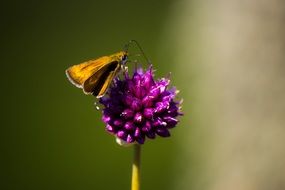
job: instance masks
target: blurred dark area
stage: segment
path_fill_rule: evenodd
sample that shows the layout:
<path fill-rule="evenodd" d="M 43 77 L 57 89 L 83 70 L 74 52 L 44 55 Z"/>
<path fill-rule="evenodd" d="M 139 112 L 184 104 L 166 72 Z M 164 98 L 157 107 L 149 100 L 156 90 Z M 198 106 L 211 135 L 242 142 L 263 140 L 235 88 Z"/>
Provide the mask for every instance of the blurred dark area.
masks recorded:
<path fill-rule="evenodd" d="M 29 1 L 1 1 L 1 61 L 2 73 L 1 78 L 3 82 L 1 93 L 2 100 L 1 127 L 1 189 L 128 189 L 130 185 L 132 152 L 132 148 L 123 148 L 115 143 L 115 138 L 105 132 L 104 125 L 101 119 L 101 113 L 94 108 L 95 97 L 85 96 L 80 89 L 75 88 L 70 84 L 65 75 L 65 69 L 70 66 L 86 60 L 120 51 L 127 42 L 132 39 L 138 40 L 148 56 L 155 62 L 158 58 L 156 51 L 160 33 L 167 17 L 171 2 L 145 1 Z M 159 139 L 145 144 L 143 151 L 143 172 L 148 175 L 143 177 L 144 188 L 166 189 L 168 185 L 164 182 L 171 178 L 168 165 L 173 155 L 171 151 L 175 144 L 173 139 Z M 154 65 L 159 69 L 159 63 Z"/>

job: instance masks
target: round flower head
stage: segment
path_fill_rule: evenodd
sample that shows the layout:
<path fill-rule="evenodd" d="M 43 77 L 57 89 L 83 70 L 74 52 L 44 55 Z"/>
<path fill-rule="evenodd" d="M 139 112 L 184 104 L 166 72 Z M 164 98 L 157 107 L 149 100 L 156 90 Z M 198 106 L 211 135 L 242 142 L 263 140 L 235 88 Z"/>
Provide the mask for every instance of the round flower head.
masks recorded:
<path fill-rule="evenodd" d="M 180 102 L 175 101 L 174 99 L 177 93 L 175 88 L 168 89 L 168 87 L 170 80 L 165 78 L 155 81 L 153 77 L 152 66 L 145 72 L 140 68 L 135 70 L 132 77 L 126 72 L 123 79 L 115 78 L 113 87 L 110 87 L 106 95 L 100 99 L 100 103 L 104 105 L 102 119 L 106 124 L 106 130 L 117 137 L 117 141 L 121 144 L 128 144 L 136 142 L 142 145 L 145 141 L 146 137 L 153 139 L 158 135 L 162 137 L 169 137 L 170 135 L 169 129 L 175 127 L 178 122 L 177 117 L 180 113 Z"/>

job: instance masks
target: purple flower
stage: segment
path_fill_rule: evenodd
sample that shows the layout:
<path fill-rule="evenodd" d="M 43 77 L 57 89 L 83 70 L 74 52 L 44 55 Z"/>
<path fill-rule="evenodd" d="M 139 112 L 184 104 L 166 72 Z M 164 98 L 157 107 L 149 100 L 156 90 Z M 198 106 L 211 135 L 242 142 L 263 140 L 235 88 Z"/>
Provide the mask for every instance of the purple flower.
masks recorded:
<path fill-rule="evenodd" d="M 132 77 L 126 72 L 123 79 L 115 78 L 113 87 L 110 87 L 106 95 L 100 99 L 100 103 L 104 105 L 102 120 L 106 123 L 106 130 L 117 137 L 120 141 L 128 144 L 136 142 L 142 145 L 145 141 L 146 137 L 153 139 L 158 135 L 162 137 L 169 137 L 170 135 L 169 129 L 175 127 L 178 122 L 177 116 L 182 115 L 180 111 L 180 102 L 175 101 L 174 99 L 177 93 L 176 88 L 168 89 L 168 87 L 170 80 L 165 78 L 155 81 L 153 77 L 152 66 L 145 73 L 141 68 L 136 69 Z"/>

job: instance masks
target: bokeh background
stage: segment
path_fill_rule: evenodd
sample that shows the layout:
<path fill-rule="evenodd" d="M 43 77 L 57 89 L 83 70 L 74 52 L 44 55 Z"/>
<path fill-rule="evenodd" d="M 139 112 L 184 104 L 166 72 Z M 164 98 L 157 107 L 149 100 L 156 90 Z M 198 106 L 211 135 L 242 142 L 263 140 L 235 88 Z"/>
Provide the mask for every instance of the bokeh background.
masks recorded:
<path fill-rule="evenodd" d="M 36 189 L 48 190 L 53 189 L 85 190 L 92 189 L 130 189 L 132 148 L 121 147 L 115 143 L 114 137 L 106 133 L 100 119 L 101 115 L 94 107 L 94 97 L 82 95 L 81 90 L 73 87 L 67 80 L 64 72 L 67 67 L 89 59 L 119 51 L 131 38 L 139 41 L 145 52 L 154 65 L 157 77 L 162 77 L 171 72 L 172 83 L 181 91 L 179 98 L 184 98 L 183 109 L 184 115 L 177 127 L 171 131 L 172 137 L 166 139 L 158 138 L 153 141 L 146 141 L 142 151 L 142 189 L 187 190 L 191 189 L 200 190 L 280 190 L 285 189 L 285 56 L 285 2 L 281 0 L 207 0 L 203 1 L 193 0 L 136 1 L 132 0 L 116 1 L 20 1 L 15 0 L 0 2 L 1 36 L 1 119 L 0 190 Z"/>

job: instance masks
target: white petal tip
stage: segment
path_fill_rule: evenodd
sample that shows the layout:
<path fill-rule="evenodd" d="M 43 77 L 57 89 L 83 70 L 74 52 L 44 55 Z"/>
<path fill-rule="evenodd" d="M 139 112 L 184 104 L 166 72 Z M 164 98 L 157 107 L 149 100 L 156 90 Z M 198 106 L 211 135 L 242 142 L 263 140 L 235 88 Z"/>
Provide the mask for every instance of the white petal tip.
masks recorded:
<path fill-rule="evenodd" d="M 131 146 L 133 143 L 128 143 L 125 141 L 117 137 L 116 136 L 116 141 L 120 146 L 127 147 Z"/>

